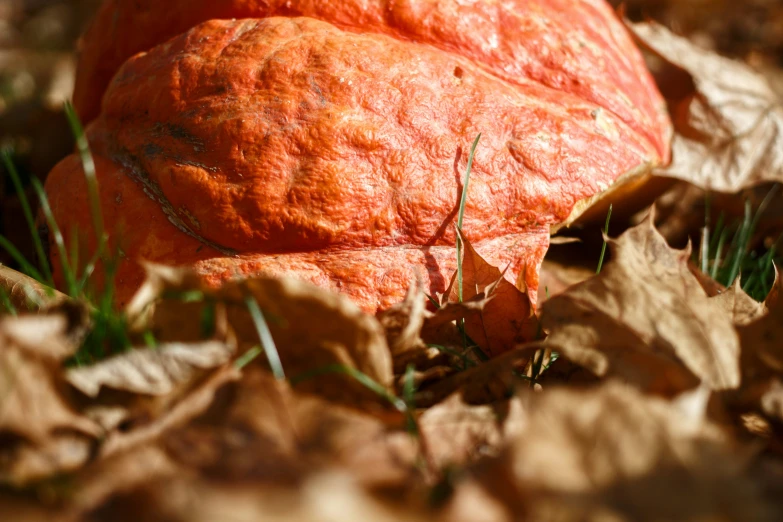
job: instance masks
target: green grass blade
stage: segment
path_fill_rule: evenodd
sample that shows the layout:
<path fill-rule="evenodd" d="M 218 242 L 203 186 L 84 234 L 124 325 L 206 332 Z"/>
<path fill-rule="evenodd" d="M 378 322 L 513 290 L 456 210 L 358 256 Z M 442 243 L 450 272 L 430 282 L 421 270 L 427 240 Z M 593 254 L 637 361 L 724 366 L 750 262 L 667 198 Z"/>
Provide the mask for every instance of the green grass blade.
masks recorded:
<path fill-rule="evenodd" d="M 74 136 L 82 164 L 87 185 L 91 216 L 93 221 L 93 225 L 99 247 L 106 240 L 95 165 L 93 157 L 89 147 L 89 144 L 80 121 L 71 103 L 66 101 L 64 108 L 66 116 Z"/>
<path fill-rule="evenodd" d="M 4 287 L 0 287 L 0 303 L 3 307 L 6 312 L 13 316 L 17 316 L 17 312 L 16 308 L 10 300 L 10 296 Z"/>
<path fill-rule="evenodd" d="M 291 380 L 291 384 L 295 386 L 305 381 L 321 375 L 334 374 L 339 374 L 346 375 L 352 378 L 360 384 L 388 402 L 399 411 L 404 413 L 408 412 L 407 404 L 401 399 L 388 392 L 383 386 L 364 373 L 351 367 L 339 364 L 334 364 L 318 368 L 298 376 Z"/>
<path fill-rule="evenodd" d="M 701 272 L 705 274 L 709 273 L 709 265 L 710 251 L 709 247 L 710 241 L 710 230 L 708 226 L 704 226 L 702 230 L 700 250 L 699 257 L 700 258 Z"/>
<path fill-rule="evenodd" d="M 463 221 L 469 184 L 470 176 L 477 146 L 481 137 L 481 133 L 479 133 L 474 140 L 470 152 L 466 169 L 466 174 L 460 201 L 458 216 L 457 226 L 460 232 L 462 231 Z M 463 280 L 462 257 L 462 242 L 458 233 L 456 242 L 457 254 L 458 282 L 458 297 L 460 303 L 463 299 Z"/>
<path fill-rule="evenodd" d="M 71 297 L 78 297 L 78 291 L 76 279 L 73 270 L 69 263 L 69 257 L 65 246 L 63 237 L 51 210 L 48 199 L 39 181 L 35 178 L 32 178 L 31 183 L 40 200 L 41 209 L 46 219 L 60 257 L 64 276 L 68 293 Z"/>
<path fill-rule="evenodd" d="M 709 252 L 715 252 L 717 246 L 716 244 L 724 230 L 725 222 L 725 213 L 722 211 L 718 218 L 718 220 L 711 236 L 709 247 Z"/>
<path fill-rule="evenodd" d="M 250 295 L 245 298 L 246 305 L 254 322 L 263 349 L 270 365 L 272 372 L 276 379 L 281 380 L 285 380 L 285 375 L 279 355 L 267 323 L 261 310 L 256 300 Z"/>
<path fill-rule="evenodd" d="M 235 360 L 234 364 L 237 369 L 241 369 L 251 362 L 259 355 L 263 352 L 262 348 L 258 344 L 248 350 L 241 356 Z"/>
<path fill-rule="evenodd" d="M 85 290 L 88 280 L 96 268 L 97 262 L 103 256 L 103 252 L 105 249 L 105 243 L 102 243 L 90 259 L 85 267 L 82 275 L 77 284 L 77 290 L 80 294 Z M 75 263 L 78 257 L 71 262 Z M 74 264 L 71 266 L 79 266 Z"/>
<path fill-rule="evenodd" d="M 40 235 L 38 232 L 29 202 L 21 182 L 20 176 L 13 163 L 9 149 L 5 149 L 0 152 L 5 167 L 11 179 L 17 193 L 19 197 L 19 201 L 33 241 L 33 245 L 41 266 L 41 270 L 45 278 L 37 278 L 39 282 L 42 282 L 53 286 L 53 281 L 52 274 Z"/>
<path fill-rule="evenodd" d="M 723 252 L 728 235 L 728 229 L 724 228 L 721 232 L 716 248 L 713 252 L 715 252 L 715 257 L 712 263 L 712 267 L 710 271 L 710 276 L 712 279 L 717 281 L 718 276 L 718 272 L 722 264 L 722 260 Z"/>
<path fill-rule="evenodd" d="M 598 265 L 596 270 L 596 274 L 600 274 L 604 261 L 606 251 L 607 243 L 606 239 L 604 238 Z M 612 212 L 612 205 L 610 204 L 607 215 L 605 223 L 604 232 L 604 236 L 608 236 L 610 220 Z"/>
<path fill-rule="evenodd" d="M 742 263 L 745 256 L 745 251 L 750 238 L 751 227 L 753 220 L 751 215 L 752 211 L 750 200 L 746 200 L 744 218 L 732 244 L 733 257 L 732 258 L 730 271 L 725 283 L 727 287 L 732 285 L 739 274 Z"/>
<path fill-rule="evenodd" d="M 418 436 L 419 432 L 416 420 L 411 413 L 415 410 L 415 401 L 414 397 L 416 389 L 415 382 L 415 367 L 413 364 L 409 364 L 406 368 L 403 385 L 403 399 L 406 405 L 406 418 L 407 430 L 411 435 Z"/>
<path fill-rule="evenodd" d="M 711 196 L 709 192 L 705 192 L 705 211 L 704 226 L 702 230 L 701 242 L 699 254 L 700 254 L 701 273 L 707 274 L 710 255 L 710 224 Z"/>
<path fill-rule="evenodd" d="M 1 235 L 0 236 L 0 247 L 7 251 L 10 256 L 17 262 L 23 273 L 39 281 L 45 281 L 41 274 L 8 239 Z"/>
<path fill-rule="evenodd" d="M 437 344 L 428 343 L 427 346 L 431 348 L 434 348 L 441 352 L 461 360 L 463 366 L 463 370 L 476 365 L 463 353 L 458 352 L 445 346 Z"/>

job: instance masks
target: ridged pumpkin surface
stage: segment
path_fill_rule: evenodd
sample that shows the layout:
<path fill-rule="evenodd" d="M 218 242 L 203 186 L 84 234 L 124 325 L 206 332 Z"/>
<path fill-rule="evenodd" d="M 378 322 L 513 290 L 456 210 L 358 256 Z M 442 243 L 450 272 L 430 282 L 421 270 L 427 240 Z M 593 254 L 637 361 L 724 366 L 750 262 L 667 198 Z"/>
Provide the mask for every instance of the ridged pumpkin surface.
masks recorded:
<path fill-rule="evenodd" d="M 604 0 L 218 0 L 105 0 L 83 39 L 73 102 L 84 121 L 90 121 L 99 115 L 102 95 L 119 67 L 134 54 L 148 50 L 206 20 L 303 16 L 322 20 L 352 32 L 386 34 L 398 39 L 425 44 L 469 59 L 492 74 L 513 83 L 534 81 L 558 91 L 571 93 L 612 112 L 655 146 L 662 158 L 668 155 L 669 121 L 657 90 L 627 32 Z"/>
<path fill-rule="evenodd" d="M 376 7 L 373 2 L 320 7 L 321 15 L 353 31 L 310 18 L 276 18 L 209 21 L 125 63 L 108 86 L 101 114 L 88 131 L 95 152 L 105 218 L 125 256 L 118 275 L 118 301 L 125 301 L 142 280 L 137 259 L 194 266 L 212 282 L 253 273 L 291 274 L 345 292 L 368 311 L 384 308 L 401 299 L 417 268 L 431 292 L 443 292 L 455 267 L 454 227 L 469 145 L 478 132 L 483 133 L 471 179 L 464 228 L 477 250 L 497 266 L 511 265 L 507 278 L 521 276 L 529 288 L 537 289 L 537 269 L 548 245 L 549 226 L 566 221 L 577 203 L 609 187 L 620 175 L 667 160 L 668 122 L 660 110 L 660 100 L 624 30 L 601 2 L 512 2 L 507 4 L 450 2 L 405 4 L 408 10 Z M 46 186 L 58 222 L 66 233 L 91 228 L 79 159 L 70 156 L 52 171 Z M 494 17 L 495 25 L 483 43 L 456 13 L 483 27 Z M 258 2 L 225 2 L 243 13 L 261 9 Z M 109 2 L 102 12 L 125 9 L 146 2 Z M 131 37 L 167 33 L 143 28 Z M 319 10 L 304 1 L 294 12 Z M 584 21 L 560 10 L 570 8 L 586 16 Z M 514 36 L 510 22 L 530 39 Z M 459 19 L 463 32 L 447 25 Z"/>

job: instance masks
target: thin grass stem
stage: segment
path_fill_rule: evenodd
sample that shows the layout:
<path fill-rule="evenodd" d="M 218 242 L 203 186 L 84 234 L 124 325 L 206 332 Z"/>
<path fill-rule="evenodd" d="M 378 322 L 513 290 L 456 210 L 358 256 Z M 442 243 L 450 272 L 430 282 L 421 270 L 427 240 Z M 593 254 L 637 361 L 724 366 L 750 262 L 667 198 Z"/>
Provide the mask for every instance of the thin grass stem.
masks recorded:
<path fill-rule="evenodd" d="M 252 296 L 248 295 L 245 299 L 246 305 L 251 315 L 263 349 L 265 353 L 273 374 L 277 380 L 285 380 L 285 375 L 279 354 L 264 316 L 256 300 Z"/>
<path fill-rule="evenodd" d="M 0 287 L 0 302 L 3 306 L 6 312 L 13 316 L 17 316 L 17 312 L 16 308 L 10 300 L 10 296 L 7 291 L 4 287 Z"/>
<path fill-rule="evenodd" d="M 461 196 L 458 215 L 457 227 L 459 231 L 456 241 L 458 277 L 458 296 L 459 302 L 463 302 L 463 283 L 462 248 L 462 241 L 460 236 L 462 229 L 471 172 L 476 150 L 482 133 L 479 133 L 474 140 L 469 155 L 466 171 L 465 179 Z"/>
<path fill-rule="evenodd" d="M 98 186 L 95 163 L 82 125 L 75 111 L 73 106 L 70 102 L 66 102 L 64 107 L 66 116 L 74 136 L 82 164 L 88 191 L 88 197 L 93 225 L 99 247 L 106 239 Z"/>
<path fill-rule="evenodd" d="M 35 178 L 32 178 L 31 183 L 39 198 L 41 209 L 46 219 L 61 261 L 62 268 L 68 293 L 72 297 L 77 297 L 78 293 L 76 279 L 72 268 L 69 262 L 69 258 L 61 232 L 55 220 L 46 195 L 39 181 Z"/>
<path fill-rule="evenodd" d="M 394 408 L 403 413 L 408 414 L 408 407 L 405 401 L 392 394 L 383 386 L 364 373 L 356 369 L 340 364 L 332 364 L 306 372 L 298 376 L 291 380 L 291 384 L 295 386 L 300 383 L 321 375 L 334 374 L 339 374 L 346 375 L 352 378 L 360 384 L 391 404 Z"/>
<path fill-rule="evenodd" d="M 41 274 L 24 256 L 8 239 L 1 235 L 0 236 L 0 247 L 7 251 L 10 256 L 14 259 L 24 273 L 37 280 L 38 281 L 43 281 L 45 280 Z"/>
<path fill-rule="evenodd" d="M 605 222 L 604 233 L 604 238 L 598 264 L 596 271 L 596 274 L 600 274 L 603 264 L 606 252 L 607 243 L 606 236 L 608 236 L 610 220 L 612 212 L 612 205 L 610 204 Z"/>
<path fill-rule="evenodd" d="M 44 278 L 37 278 L 39 281 L 53 286 L 53 277 L 40 235 L 38 232 L 29 202 L 18 172 L 12 160 L 9 150 L 5 149 L 0 153 L 2 156 L 2 160 L 16 190 L 22 210 L 32 238 L 34 248 L 40 264 L 41 272 L 35 271 L 43 274 Z"/>

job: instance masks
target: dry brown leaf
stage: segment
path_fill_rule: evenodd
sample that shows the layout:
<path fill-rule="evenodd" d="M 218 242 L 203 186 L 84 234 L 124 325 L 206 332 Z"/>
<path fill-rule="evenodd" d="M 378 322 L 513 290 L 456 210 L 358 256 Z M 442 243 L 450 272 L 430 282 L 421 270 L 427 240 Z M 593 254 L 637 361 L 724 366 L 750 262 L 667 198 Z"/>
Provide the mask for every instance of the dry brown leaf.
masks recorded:
<path fill-rule="evenodd" d="M 633 387 L 611 381 L 593 389 L 553 389 L 527 397 L 526 418 L 517 428 L 508 453 L 483 470 L 484 484 L 530 520 L 586 521 L 729 520 L 734 521 L 775 520 L 756 485 L 744 474 L 742 457 L 735 454 L 719 429 L 705 420 L 707 394 L 703 390 L 674 402 L 643 395 Z"/>
<path fill-rule="evenodd" d="M 734 409 L 742 411 L 760 412 L 778 423 L 783 422 L 783 302 L 779 298 L 783 284 L 783 280 L 777 277 L 773 288 L 763 305 L 756 303 L 756 307 L 753 311 L 756 318 L 738 323 L 738 330 L 741 340 L 742 352 L 741 356 L 742 388 L 735 393 L 727 395 L 725 399 Z"/>
<path fill-rule="evenodd" d="M 166 395 L 182 384 L 192 381 L 200 371 L 212 369 L 229 362 L 235 350 L 234 346 L 218 341 L 207 341 L 197 344 L 171 343 L 148 349 L 136 349 L 89 366 L 72 368 L 65 374 L 68 382 L 87 396 L 97 397 L 101 387 L 106 387 L 138 394 L 155 395 Z"/>
<path fill-rule="evenodd" d="M 527 293 L 508 281 L 500 269 L 491 265 L 478 254 L 464 234 L 460 233 L 463 243 L 462 269 L 463 273 L 462 290 L 462 301 L 468 301 L 482 295 L 486 296 L 481 308 L 466 315 L 464 321 L 464 327 L 467 334 L 488 356 L 493 357 L 512 349 L 518 344 L 535 339 L 540 334 L 534 307 Z M 446 295 L 450 302 L 460 302 L 458 283 L 455 276 Z"/>
<path fill-rule="evenodd" d="M 169 454 L 184 466 L 199 470 L 216 479 L 245 480 L 267 480 L 292 483 L 311 472 L 336 467 L 350 470 L 360 481 L 370 484 L 403 484 L 417 476 L 413 466 L 417 453 L 416 441 L 403 430 L 404 423 L 401 416 L 395 416 L 391 426 L 374 416 L 328 402 L 320 397 L 303 394 L 291 389 L 288 383 L 275 380 L 268 372 L 256 366 L 244 368 L 242 380 L 226 390 L 226 403 L 217 408 L 213 407 L 207 416 L 181 429 L 168 433 L 165 439 Z"/>
<path fill-rule="evenodd" d="M 519 374 L 524 371 L 532 355 L 538 350 L 544 348 L 544 343 L 538 342 L 529 344 L 515 348 L 488 361 L 450 376 L 419 391 L 415 396 L 415 404 L 420 407 L 428 407 L 441 402 L 454 393 L 460 391 L 465 401 L 470 404 L 484 404 L 505 399 L 510 396 L 514 389 L 519 386 L 529 386 L 530 381 L 520 378 Z"/>
<path fill-rule="evenodd" d="M 591 278 L 595 275 L 595 268 L 588 268 L 572 262 L 566 263 L 544 258 L 539 276 L 539 305 L 551 297 L 561 293 L 570 287 Z"/>
<path fill-rule="evenodd" d="M 432 315 L 426 308 L 426 297 L 421 287 L 421 283 L 418 281 L 410 286 L 405 300 L 378 314 L 378 319 L 384 330 L 391 354 L 395 359 L 395 374 L 397 359 L 400 355 L 413 353 L 428 349 L 420 336 L 425 320 Z"/>
<path fill-rule="evenodd" d="M 103 458 L 139 447 L 154 441 L 172 430 L 184 425 L 192 419 L 200 415 L 212 405 L 216 392 L 225 384 L 240 379 L 240 372 L 232 365 L 223 365 L 191 383 L 188 387 L 178 390 L 179 393 L 162 397 L 152 401 L 136 400 L 127 405 L 125 416 L 122 420 L 122 429 L 115 429 L 108 433 L 97 452 L 99 457 Z"/>
<path fill-rule="evenodd" d="M 773 289 L 765 302 L 768 313 L 752 322 L 746 323 L 738 328 L 742 345 L 742 367 L 744 384 L 756 383 L 762 379 L 775 376 L 783 376 L 783 302 L 778 297 L 783 286 L 783 279 L 777 278 Z"/>
<path fill-rule="evenodd" d="M 659 82 L 659 86 L 668 100 L 676 133 L 672 145 L 672 162 L 668 167 L 656 170 L 657 175 L 681 179 L 703 188 L 725 192 L 733 192 L 766 182 L 783 181 L 783 109 L 777 96 L 764 77 L 746 65 L 700 48 L 682 37 L 676 36 L 658 23 L 628 24 L 638 43 L 650 49 L 668 65 L 686 73 L 685 78 L 680 73 L 681 81 L 672 81 L 672 75 L 665 81 Z"/>
<path fill-rule="evenodd" d="M 63 312 L 40 316 L 6 317 L 0 321 L 0 437 L 7 442 L 0 450 L 0 482 L 21 484 L 80 464 L 89 454 L 87 447 L 99 433 L 98 427 L 88 419 L 77 412 L 61 374 L 60 362 L 74 352 L 74 347 L 67 339 L 69 332 L 69 320 Z"/>
<path fill-rule="evenodd" d="M 431 462 L 439 469 L 445 469 L 452 466 L 461 467 L 481 457 L 497 454 L 501 443 L 500 413 L 492 406 L 472 406 L 465 403 L 460 394 L 455 394 L 444 401 L 426 410 L 418 419 L 418 425 L 422 436 L 426 442 Z"/>
<path fill-rule="evenodd" d="M 350 475 L 340 471 L 327 471 L 313 474 L 297 485 L 269 482 L 240 482 L 210 481 L 186 475 L 156 480 L 147 484 L 142 484 L 129 491 L 120 491 L 103 506 L 90 514 L 89 521 L 133 522 L 140 520 L 147 522 L 214 522 L 218 521 L 243 522 L 332 522 L 355 521 L 392 522 L 420 522 L 433 520 L 427 513 L 401 503 L 386 502 L 375 497 Z"/>
<path fill-rule="evenodd" d="M 712 298 L 713 301 L 719 303 L 724 310 L 733 318 L 735 325 L 743 326 L 756 320 L 763 316 L 767 311 L 765 305 L 756 301 L 743 291 L 740 282 L 740 278 L 737 278 L 734 284 L 723 292 Z"/>
<path fill-rule="evenodd" d="M 53 306 L 68 299 L 66 295 L 56 290 L 46 286 L 34 279 L 0 264 L 0 294 L 6 293 L 11 304 L 17 312 L 33 311 L 46 307 Z M 0 300 L 0 311 L 4 310 L 3 304 Z"/>
<path fill-rule="evenodd" d="M 166 326 L 173 323 L 195 322 L 193 317 L 199 317 L 204 303 L 186 303 L 171 299 L 155 300 L 159 296 L 167 292 L 200 290 L 212 300 L 225 304 L 228 323 L 236 336 L 241 352 L 259 344 L 259 335 L 245 302 L 247 296 L 254 298 L 263 312 L 287 377 L 294 379 L 336 364 L 359 370 L 384 387 L 390 388 L 393 381 L 391 357 L 383 329 L 377 319 L 364 313 L 347 298 L 295 279 L 256 278 L 229 283 L 216 290 L 204 288 L 192 273 L 175 268 L 147 265 L 148 279 L 128 307 L 128 313 L 136 324 L 148 322 L 157 338 L 166 341 L 176 340 L 177 333 Z M 348 376 L 335 374 L 325 374 L 306 379 L 301 385 L 303 389 L 320 394 L 333 400 L 350 404 L 378 404 L 378 397 Z M 255 361 L 266 362 L 262 354 Z"/>
<path fill-rule="evenodd" d="M 44 315 L 24 315 L 17 317 L 6 316 L 0 319 L 0 431 L 13 433 L 36 443 L 45 443 L 54 431 L 71 429 L 95 435 L 95 426 L 76 414 L 70 399 L 66 385 L 61 375 L 61 366 L 64 360 L 73 355 L 76 349 L 74 339 L 83 327 L 83 308 L 76 306 L 62 306 Z"/>
<path fill-rule="evenodd" d="M 653 226 L 651 219 L 627 231 L 616 240 L 610 240 L 613 256 L 600 275 L 576 286 L 544 303 L 542 321 L 549 334 L 547 343 L 552 349 L 599 375 L 615 375 L 627 379 L 644 389 L 661 393 L 676 393 L 695 386 L 700 380 L 715 390 L 735 388 L 739 385 L 739 341 L 730 316 L 719 303 L 711 301 L 688 268 L 689 251 L 677 251 L 670 248 Z"/>

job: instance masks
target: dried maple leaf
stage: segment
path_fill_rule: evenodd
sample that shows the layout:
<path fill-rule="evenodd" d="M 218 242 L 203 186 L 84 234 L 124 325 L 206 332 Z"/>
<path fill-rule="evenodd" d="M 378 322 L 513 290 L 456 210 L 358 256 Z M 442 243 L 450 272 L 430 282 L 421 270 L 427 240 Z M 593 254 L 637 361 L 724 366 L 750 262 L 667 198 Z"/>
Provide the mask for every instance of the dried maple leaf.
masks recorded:
<path fill-rule="evenodd" d="M 212 369 L 229 362 L 236 348 L 218 341 L 208 341 L 198 344 L 189 344 L 177 343 L 167 344 L 151 349 L 136 349 L 89 366 L 77 367 L 69 370 L 66 375 L 68 382 L 85 394 L 91 397 L 96 397 L 102 387 L 149 395 L 165 395 L 171 393 L 178 386 L 193 380 L 200 371 Z"/>
<path fill-rule="evenodd" d="M 712 520 L 774 520 L 757 487 L 745 474 L 742 457 L 733 453 L 726 436 L 714 425 L 704 419 L 708 395 L 705 389 L 671 402 L 642 394 L 635 387 L 611 381 L 592 389 L 553 389 L 527 397 L 525 419 L 516 427 L 509 451 L 481 471 L 484 485 L 529 520 L 597 521 Z"/>
<path fill-rule="evenodd" d="M 378 318 L 385 331 L 391 354 L 395 356 L 407 351 L 421 349 L 424 344 L 421 340 L 420 333 L 426 318 L 430 315 L 426 308 L 426 297 L 419 282 L 410 286 L 405 300 L 378 314 Z"/>
<path fill-rule="evenodd" d="M 775 286 L 765 302 L 768 313 L 754 321 L 743 324 L 738 328 L 742 345 L 742 361 L 743 377 L 746 383 L 769 376 L 783 375 L 783 301 L 777 298 L 783 286 L 783 279 L 778 277 Z"/>
<path fill-rule="evenodd" d="M 226 402 L 198 421 L 167 434 L 164 440 L 169 453 L 184 466 L 203 471 L 207 476 L 237 480 L 270 480 L 282 482 L 295 482 L 312 471 L 337 467 L 349 470 L 363 482 L 377 484 L 404 483 L 417 475 L 413 466 L 417 453 L 416 441 L 403 431 L 404 422 L 397 416 L 390 425 L 375 416 L 329 402 L 320 397 L 302 393 L 285 382 L 274 379 L 270 373 L 256 366 L 246 366 L 241 380 L 227 390 Z"/>
<path fill-rule="evenodd" d="M 455 394 L 444 401 L 426 410 L 418 419 L 418 425 L 422 436 L 427 443 L 429 457 L 439 470 L 452 466 L 462 466 L 479 457 L 493 454 L 497 452 L 501 443 L 500 414 L 493 407 L 488 405 L 474 406 L 466 404 L 459 394 Z"/>
<path fill-rule="evenodd" d="M 262 311 L 287 378 L 308 377 L 301 384 L 302 388 L 334 400 L 351 404 L 377 403 L 379 397 L 348 376 L 331 373 L 319 374 L 324 369 L 340 365 L 358 370 L 389 390 L 393 380 L 391 357 L 382 326 L 375 317 L 365 314 L 347 298 L 295 279 L 259 277 L 225 284 L 219 289 L 207 289 L 190 271 L 160 266 L 147 265 L 148 279 L 127 309 L 134 322 L 147 323 L 159 339 L 158 330 L 165 329 L 165 341 L 176 340 L 176 332 L 166 328 L 166 324 L 191 322 L 201 314 L 207 303 L 187 303 L 173 299 L 155 299 L 165 293 L 199 291 L 213 302 L 223 303 L 227 320 L 242 352 L 260 344 L 257 325 L 247 308 L 247 299 L 254 299 Z M 263 355 L 255 361 L 265 361 Z"/>
<path fill-rule="evenodd" d="M 36 310 L 46 306 L 53 306 L 67 299 L 66 295 L 54 289 L 44 285 L 32 278 L 0 264 L 0 294 L 5 292 L 12 307 L 17 311 L 23 311 Z M 2 300 L 0 300 L 0 312 L 4 309 Z"/>
<path fill-rule="evenodd" d="M 729 313 L 733 319 L 735 325 L 742 326 L 752 322 L 760 318 L 767 312 L 766 307 L 763 303 L 759 303 L 742 290 L 740 278 L 737 278 L 734 284 L 723 292 L 712 298 L 713 301 L 719 303 L 727 313 Z"/>
<path fill-rule="evenodd" d="M 434 405 L 444 400 L 455 392 L 460 391 L 465 401 L 470 404 L 484 404 L 505 399 L 512 393 L 515 387 L 521 385 L 528 386 L 530 381 L 520 378 L 520 373 L 524 371 L 529 362 L 531 356 L 538 350 L 544 347 L 544 343 L 538 342 L 518 347 L 488 361 L 450 376 L 418 392 L 415 396 L 415 402 L 417 406 L 426 407 Z"/>
<path fill-rule="evenodd" d="M 513 348 L 518 344 L 535 339 L 539 333 L 535 309 L 524 283 L 528 268 L 523 269 L 517 285 L 511 283 L 505 277 L 505 273 L 489 263 L 478 254 L 464 234 L 460 233 L 463 245 L 462 266 L 462 295 L 460 295 L 459 282 L 455 275 L 446 294 L 449 302 L 468 301 L 482 294 L 485 298 L 480 308 L 465 315 L 464 326 L 467 335 L 490 357 L 496 356 Z M 537 271 L 538 267 L 528 267 Z"/>
<path fill-rule="evenodd" d="M 224 384 L 240 379 L 239 371 L 232 365 L 220 367 L 193 383 L 178 394 L 173 394 L 154 401 L 131 401 L 127 408 L 127 413 L 122 422 L 122 429 L 115 429 L 109 432 L 99 449 L 98 454 L 102 458 L 140 447 L 159 438 L 164 434 L 187 423 L 200 415 L 212 405 L 216 393 Z"/>
<path fill-rule="evenodd" d="M 783 106 L 765 78 L 746 65 L 700 48 L 681 37 L 675 35 L 660 25 L 652 23 L 628 24 L 638 43 L 657 54 L 669 67 L 678 69 L 679 81 L 660 81 L 659 86 L 668 100 L 676 132 L 672 144 L 672 162 L 668 167 L 656 170 L 657 175 L 681 179 L 706 189 L 728 192 L 733 192 L 765 182 L 783 181 Z"/>
<path fill-rule="evenodd" d="M 598 375 L 615 375 L 629 380 L 644 389 L 664 393 L 676 393 L 695 386 L 700 380 L 715 390 L 735 388 L 739 385 L 739 341 L 730 316 L 719 303 L 710 300 L 688 267 L 689 249 L 682 251 L 671 249 L 653 226 L 652 218 L 627 231 L 616 240 L 610 240 L 612 259 L 598 276 L 573 287 L 543 304 L 543 326 L 549 333 L 547 344 L 567 358 L 586 367 Z"/>
<path fill-rule="evenodd" d="M 728 401 L 738 408 L 763 412 L 768 417 L 777 421 L 783 421 L 783 302 L 779 298 L 783 284 L 783 280 L 777 276 L 775 285 L 763 305 L 758 305 L 753 311 L 753 318 L 746 314 L 745 320 L 739 322 L 738 331 L 740 336 L 742 349 L 741 359 L 742 387 L 738 392 L 727 397 Z"/>
<path fill-rule="evenodd" d="M 589 268 L 576 263 L 572 260 L 566 261 L 554 260 L 545 258 L 542 264 L 541 270 L 539 274 L 539 304 L 543 303 L 546 299 L 559 294 L 574 285 L 582 282 L 592 277 L 595 273 L 595 267 Z"/>
<path fill-rule="evenodd" d="M 0 321 L 0 437 L 7 441 L 0 450 L 0 482 L 22 484 L 78 465 L 88 458 L 90 445 L 99 432 L 98 426 L 77 411 L 62 377 L 60 367 L 63 360 L 74 352 L 75 348 L 68 340 L 69 321 L 63 312 L 40 316 L 6 317 Z"/>

